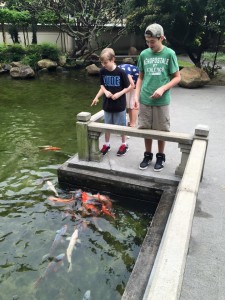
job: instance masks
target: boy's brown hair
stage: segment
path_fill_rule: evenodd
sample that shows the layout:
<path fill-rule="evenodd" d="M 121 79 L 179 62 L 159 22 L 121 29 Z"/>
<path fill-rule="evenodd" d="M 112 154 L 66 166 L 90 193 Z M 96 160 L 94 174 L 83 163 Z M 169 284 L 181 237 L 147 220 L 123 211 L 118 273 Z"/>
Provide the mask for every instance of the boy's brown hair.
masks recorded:
<path fill-rule="evenodd" d="M 104 61 L 108 60 L 110 61 L 114 59 L 115 59 L 115 53 L 113 49 L 111 48 L 107 48 L 103 49 L 100 55 L 100 61 Z"/>

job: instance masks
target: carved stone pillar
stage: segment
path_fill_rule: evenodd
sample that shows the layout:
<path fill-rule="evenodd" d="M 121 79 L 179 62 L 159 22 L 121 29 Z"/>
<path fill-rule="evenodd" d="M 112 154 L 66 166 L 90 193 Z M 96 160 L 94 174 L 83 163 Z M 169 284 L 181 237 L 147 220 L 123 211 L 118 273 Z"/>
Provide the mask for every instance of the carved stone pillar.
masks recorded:
<path fill-rule="evenodd" d="M 89 145 L 88 128 L 88 124 L 90 121 L 91 117 L 91 113 L 87 112 L 82 112 L 78 114 L 77 115 L 77 119 L 76 126 L 77 136 L 78 156 L 79 160 L 88 161 L 90 160 L 89 153 Z"/>
<path fill-rule="evenodd" d="M 99 149 L 99 140 L 100 134 L 99 132 L 89 131 L 89 147 L 90 161 L 97 161 L 97 162 L 101 161 L 103 157 Z"/>
<path fill-rule="evenodd" d="M 187 161 L 190 153 L 191 147 L 191 145 L 184 144 L 180 144 L 179 142 L 178 147 L 179 147 L 182 154 L 181 157 L 181 161 L 179 165 L 178 166 L 175 171 L 175 175 L 182 176 L 184 172 L 184 170 L 186 166 Z"/>

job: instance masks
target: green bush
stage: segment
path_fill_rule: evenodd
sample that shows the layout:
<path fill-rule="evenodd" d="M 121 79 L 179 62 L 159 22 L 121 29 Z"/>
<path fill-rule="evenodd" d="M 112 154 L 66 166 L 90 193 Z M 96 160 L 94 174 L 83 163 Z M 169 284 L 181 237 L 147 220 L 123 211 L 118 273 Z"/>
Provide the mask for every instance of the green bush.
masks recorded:
<path fill-rule="evenodd" d="M 21 46 L 23 45 L 18 44 L 8 45 L 0 44 L 0 62 L 3 63 L 10 63 L 13 61 L 22 61 L 23 64 L 29 65 L 34 68 L 36 67 L 38 61 L 45 58 L 50 59 L 56 61 L 58 61 L 59 57 L 61 53 L 60 49 L 58 49 L 56 45 L 48 43 L 42 43 L 44 44 L 34 45 L 30 45 L 26 47 Z"/>
<path fill-rule="evenodd" d="M 10 59 L 13 61 L 19 61 L 23 58 L 25 54 L 25 50 L 24 47 L 19 44 L 12 44 L 14 45 L 9 45 L 7 49 L 8 57 Z"/>
<path fill-rule="evenodd" d="M 55 45 L 47 43 L 43 43 L 39 45 L 40 49 L 41 57 L 44 59 L 50 59 L 54 61 L 58 61 L 58 59 L 61 53 L 60 49 Z"/>
<path fill-rule="evenodd" d="M 11 45 L 7 45 L 9 46 L 4 45 L 0 45 L 0 62 L 11 63 L 9 62 L 15 61 L 19 61 L 24 57 L 25 53 L 25 48 L 19 44 L 15 44 Z"/>

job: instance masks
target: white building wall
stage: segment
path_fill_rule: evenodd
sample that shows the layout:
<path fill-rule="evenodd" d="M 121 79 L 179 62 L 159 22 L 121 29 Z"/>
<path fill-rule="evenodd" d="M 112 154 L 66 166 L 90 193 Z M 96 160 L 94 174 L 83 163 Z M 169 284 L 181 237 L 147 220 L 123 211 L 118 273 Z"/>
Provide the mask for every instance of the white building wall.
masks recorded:
<path fill-rule="evenodd" d="M 46 42 L 56 44 L 61 50 L 69 52 L 73 52 L 75 44 L 73 38 L 72 38 L 66 34 L 60 34 L 54 26 L 38 26 L 37 39 L 38 44 Z M 128 50 L 131 46 L 136 47 L 140 51 L 146 47 L 143 36 L 138 36 L 134 34 L 130 34 L 121 37 L 113 46 L 116 53 L 121 54 L 127 54 Z M 102 40 L 105 42 L 110 42 L 112 39 L 112 34 L 108 32 L 102 34 Z M 6 38 L 6 44 L 13 44 L 11 37 L 8 32 L 7 26 L 5 26 Z M 19 39 L 21 44 L 24 45 L 24 38 L 23 33 L 21 30 L 19 33 Z M 29 43 L 31 44 L 32 40 L 32 32 L 28 32 Z M 3 39 L 1 29 L 0 30 L 0 43 L 3 44 Z M 95 46 L 95 42 L 93 39 L 93 46 Z"/>

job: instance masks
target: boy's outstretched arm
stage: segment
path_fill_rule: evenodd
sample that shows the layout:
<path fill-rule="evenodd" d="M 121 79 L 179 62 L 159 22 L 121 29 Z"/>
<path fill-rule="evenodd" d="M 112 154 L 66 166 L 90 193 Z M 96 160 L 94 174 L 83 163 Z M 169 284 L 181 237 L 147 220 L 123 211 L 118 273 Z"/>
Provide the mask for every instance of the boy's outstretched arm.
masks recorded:
<path fill-rule="evenodd" d="M 100 97 L 104 94 L 104 90 L 103 90 L 102 86 L 101 86 L 96 96 L 95 97 L 92 101 L 91 106 L 96 105 L 99 101 L 99 97 Z"/>

